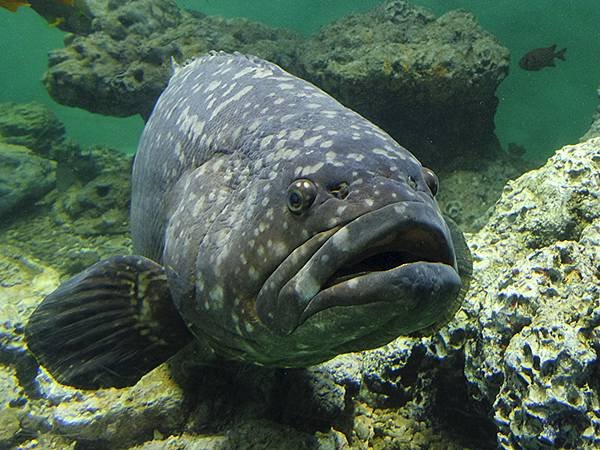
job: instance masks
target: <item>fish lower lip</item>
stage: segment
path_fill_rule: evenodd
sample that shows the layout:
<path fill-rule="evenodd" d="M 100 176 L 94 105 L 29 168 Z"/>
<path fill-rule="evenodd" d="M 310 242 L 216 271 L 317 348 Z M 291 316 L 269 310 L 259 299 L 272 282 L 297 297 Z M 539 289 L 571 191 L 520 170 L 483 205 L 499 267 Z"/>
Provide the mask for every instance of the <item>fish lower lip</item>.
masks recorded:
<path fill-rule="evenodd" d="M 319 312 L 334 307 L 347 307 L 363 305 L 378 302 L 388 303 L 392 306 L 389 311 L 390 315 L 414 317 L 416 322 L 418 317 L 427 316 L 432 317 L 452 304 L 461 287 L 461 282 L 458 273 L 451 267 L 442 263 L 415 262 L 408 263 L 387 271 L 371 272 L 350 277 L 344 280 L 339 280 L 331 286 L 324 288 L 309 301 L 300 318 L 300 324 Z"/>

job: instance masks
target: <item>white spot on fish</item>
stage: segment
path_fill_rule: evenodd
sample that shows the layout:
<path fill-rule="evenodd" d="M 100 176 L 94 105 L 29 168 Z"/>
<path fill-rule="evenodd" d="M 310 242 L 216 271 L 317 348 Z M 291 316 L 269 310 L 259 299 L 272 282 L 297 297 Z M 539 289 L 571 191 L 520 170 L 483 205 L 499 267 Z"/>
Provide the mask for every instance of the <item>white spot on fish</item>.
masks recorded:
<path fill-rule="evenodd" d="M 397 156 L 391 152 L 387 150 L 380 148 L 374 148 L 373 150 L 372 148 L 372 153 L 383 156 L 390 159 L 397 159 Z"/>
<path fill-rule="evenodd" d="M 343 228 L 338 231 L 332 236 L 332 244 L 336 247 L 343 249 L 348 248 L 350 239 L 349 232 L 347 228 Z"/>
<path fill-rule="evenodd" d="M 210 120 L 214 119 L 214 117 L 230 103 L 240 100 L 243 96 L 249 93 L 249 92 L 255 87 L 251 85 L 247 85 L 235 94 L 222 102 L 215 109 L 210 116 Z"/>
<path fill-rule="evenodd" d="M 299 175 L 304 176 L 310 175 L 313 174 L 319 170 L 324 166 L 324 162 L 320 162 L 313 165 L 303 167 Z"/>
<path fill-rule="evenodd" d="M 318 140 L 322 138 L 322 136 L 321 135 L 317 135 L 310 138 L 304 140 L 304 146 L 312 146 Z"/>
<path fill-rule="evenodd" d="M 274 137 L 273 135 L 270 135 L 263 138 L 260 143 L 260 148 L 261 150 L 265 150 L 269 144 L 270 144 Z"/>
<path fill-rule="evenodd" d="M 245 68 L 240 71 L 233 76 L 232 79 L 235 80 L 246 75 L 251 73 L 255 71 L 255 68 L 253 67 L 248 67 L 246 68 Z"/>
<path fill-rule="evenodd" d="M 263 68 L 257 68 L 255 74 L 251 77 L 254 79 L 260 79 L 268 77 L 272 75 L 273 73 L 271 70 Z"/>
<path fill-rule="evenodd" d="M 259 274 L 257 270 L 252 266 L 250 268 L 249 266 L 248 274 L 251 279 L 255 281 L 259 278 Z"/>
<path fill-rule="evenodd" d="M 304 135 L 306 131 L 307 130 L 301 129 L 296 129 L 290 133 L 289 138 L 292 140 L 297 140 L 301 139 Z"/>
<path fill-rule="evenodd" d="M 212 81 L 207 87 L 204 92 L 207 93 L 211 92 L 218 88 L 221 84 L 222 82 L 219 80 L 214 80 L 216 81 Z"/>

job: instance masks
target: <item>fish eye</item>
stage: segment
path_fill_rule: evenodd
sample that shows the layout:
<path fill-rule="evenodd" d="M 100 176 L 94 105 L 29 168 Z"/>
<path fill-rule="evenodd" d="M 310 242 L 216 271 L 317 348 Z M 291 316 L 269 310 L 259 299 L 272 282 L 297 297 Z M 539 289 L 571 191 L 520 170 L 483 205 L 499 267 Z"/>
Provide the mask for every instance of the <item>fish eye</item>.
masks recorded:
<path fill-rule="evenodd" d="M 422 173 L 427 185 L 433 196 L 437 194 L 439 187 L 439 180 L 436 174 L 430 168 L 422 167 Z"/>
<path fill-rule="evenodd" d="M 315 185 L 311 180 L 305 179 L 297 179 L 288 187 L 287 200 L 287 206 L 290 211 L 295 214 L 299 214 L 309 208 L 315 200 L 317 192 L 317 189 Z"/>

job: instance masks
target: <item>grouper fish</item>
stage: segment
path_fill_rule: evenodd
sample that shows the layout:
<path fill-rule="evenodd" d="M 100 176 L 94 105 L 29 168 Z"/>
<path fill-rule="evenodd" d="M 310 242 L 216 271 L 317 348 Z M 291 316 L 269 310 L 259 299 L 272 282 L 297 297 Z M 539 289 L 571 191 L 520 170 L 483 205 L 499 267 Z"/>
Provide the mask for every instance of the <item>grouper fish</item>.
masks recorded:
<path fill-rule="evenodd" d="M 426 334 L 446 323 L 459 308 L 471 275 L 471 265 L 463 235 L 441 214 L 434 197 L 438 188 L 437 176 L 382 130 L 311 84 L 258 57 L 213 52 L 176 67 L 141 135 L 132 173 L 131 226 L 134 255 L 115 256 L 99 262 L 64 283 L 44 299 L 31 316 L 25 330 L 28 346 L 38 360 L 59 382 L 81 388 L 120 387 L 130 385 L 190 343 L 197 345 L 206 361 L 232 360 L 274 367 L 306 367 L 332 358 L 337 354 L 379 347 L 402 335 Z"/>

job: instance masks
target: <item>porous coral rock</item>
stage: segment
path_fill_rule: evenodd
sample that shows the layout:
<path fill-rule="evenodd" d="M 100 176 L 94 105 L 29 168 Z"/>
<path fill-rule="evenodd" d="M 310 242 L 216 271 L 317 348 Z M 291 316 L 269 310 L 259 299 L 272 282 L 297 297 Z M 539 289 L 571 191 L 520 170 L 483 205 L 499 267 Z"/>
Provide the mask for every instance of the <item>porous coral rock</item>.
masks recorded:
<path fill-rule="evenodd" d="M 73 184 L 60 194 L 53 207 L 53 217 L 57 224 L 69 226 L 73 233 L 86 236 L 120 234 L 127 233 L 129 221 L 128 217 L 129 209 L 131 156 L 122 154 L 115 150 L 100 147 L 96 147 L 77 154 L 79 161 L 63 162 L 63 165 L 72 166 L 87 161 L 89 168 L 88 173 L 84 173 L 74 180 Z M 86 175 L 86 179 L 81 179 L 82 175 Z"/>
<path fill-rule="evenodd" d="M 478 25 L 473 15 L 465 11 L 451 11 L 438 18 L 426 10 L 401 0 L 388 0 L 371 11 L 342 18 L 325 27 L 305 44 L 301 55 L 301 75 L 324 89 L 346 105 L 374 121 L 420 158 L 422 162 L 434 167 L 443 167 L 454 157 L 470 153 L 483 156 L 496 150 L 493 119 L 498 101 L 494 92 L 508 73 L 509 53 L 497 40 Z"/>
<path fill-rule="evenodd" d="M 498 442 L 504 448 L 543 448 L 548 446 L 591 447 L 600 444 L 597 383 L 594 379 L 596 373 L 598 340 L 597 328 L 600 315 L 600 284 L 597 236 L 600 225 L 600 139 L 594 139 L 577 145 L 564 147 L 553 156 L 544 167 L 528 173 L 508 184 L 488 224 L 469 240 L 475 259 L 475 280 L 462 314 L 470 319 L 470 336 L 465 345 L 465 376 L 493 406 L 499 431 Z"/>
<path fill-rule="evenodd" d="M 90 31 L 82 32 L 78 27 L 66 41 L 66 47 L 50 52 L 49 65 L 44 81 L 50 95 L 58 102 L 66 105 L 79 107 L 97 113 L 122 117 L 139 114 L 147 118 L 156 100 L 165 87 L 172 72 L 172 57 L 179 62 L 212 50 L 237 51 L 258 55 L 286 67 L 294 60 L 296 36 L 286 30 L 277 30 L 243 19 L 225 19 L 179 9 L 174 1 L 135 0 L 126 2 L 117 1 L 97 2 L 101 5 L 91 5 L 94 17 Z"/>
<path fill-rule="evenodd" d="M 0 140 L 12 144 L 26 147 L 41 156 L 49 156 L 53 150 L 61 145 L 64 139 L 65 127 L 55 115 L 46 107 L 39 103 L 9 103 L 0 103 Z"/>
<path fill-rule="evenodd" d="M 16 208 L 25 207 L 35 202 L 51 190 L 55 184 L 55 163 L 39 156 L 26 147 L 0 142 L 0 221 L 10 219 L 14 217 L 13 213 Z"/>

